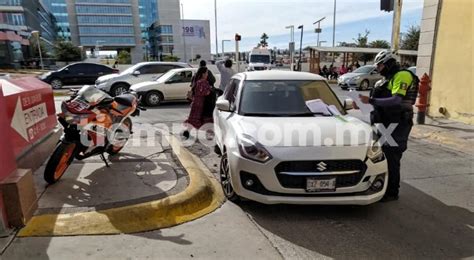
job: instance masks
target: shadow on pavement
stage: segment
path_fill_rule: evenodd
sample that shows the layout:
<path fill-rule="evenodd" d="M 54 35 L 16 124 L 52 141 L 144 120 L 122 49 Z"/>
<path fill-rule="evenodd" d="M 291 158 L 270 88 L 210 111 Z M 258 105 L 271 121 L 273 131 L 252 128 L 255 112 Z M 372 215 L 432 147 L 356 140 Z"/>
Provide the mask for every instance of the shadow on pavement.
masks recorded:
<path fill-rule="evenodd" d="M 242 203 L 243 210 L 249 213 L 259 225 L 273 234 L 304 248 L 332 258 L 408 258 L 416 259 L 421 258 L 439 259 L 446 258 L 468 258 L 474 255 L 473 243 L 474 239 L 474 214 L 469 210 L 455 206 L 449 206 L 410 185 L 403 183 L 402 188 L 402 193 L 399 201 L 384 203 L 378 203 L 368 206 L 307 206 L 285 205 L 264 205 L 252 202 L 246 202 Z"/>

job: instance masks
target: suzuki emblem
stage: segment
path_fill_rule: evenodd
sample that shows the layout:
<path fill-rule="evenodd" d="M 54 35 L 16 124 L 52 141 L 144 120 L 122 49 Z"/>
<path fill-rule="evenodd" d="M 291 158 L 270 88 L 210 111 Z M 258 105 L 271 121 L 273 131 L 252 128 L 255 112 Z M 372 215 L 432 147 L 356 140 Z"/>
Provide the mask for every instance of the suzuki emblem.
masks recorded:
<path fill-rule="evenodd" d="M 321 162 L 317 164 L 317 169 L 322 172 L 323 171 L 327 169 L 327 164 L 323 162 Z"/>

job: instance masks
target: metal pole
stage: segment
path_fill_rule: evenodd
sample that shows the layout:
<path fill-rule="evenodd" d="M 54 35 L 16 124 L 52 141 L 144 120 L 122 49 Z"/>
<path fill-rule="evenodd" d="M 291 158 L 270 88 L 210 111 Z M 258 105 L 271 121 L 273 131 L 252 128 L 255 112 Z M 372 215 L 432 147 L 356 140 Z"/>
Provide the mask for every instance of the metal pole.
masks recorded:
<path fill-rule="evenodd" d="M 300 45 L 300 50 L 298 64 L 298 71 L 301 71 L 301 67 L 302 51 L 302 46 L 303 34 L 303 30 L 304 26 L 302 24 L 299 28 L 301 29 Z"/>
<path fill-rule="evenodd" d="M 220 56 L 219 55 L 218 46 L 218 33 L 217 29 L 218 31 L 217 22 L 218 22 L 217 19 L 217 0 L 214 0 L 215 18 L 215 35 L 216 51 L 216 57 Z"/>
<path fill-rule="evenodd" d="M 399 50 L 400 34 L 401 10 L 402 12 L 402 0 L 395 0 L 394 7 L 393 23 L 392 32 L 392 47 L 393 51 L 397 52 Z"/>
<path fill-rule="evenodd" d="M 334 49 L 335 45 L 335 36 L 336 20 L 336 0 L 334 0 L 334 5 L 333 22 L 333 39 L 332 46 Z M 335 60 L 335 53 L 333 53 L 332 56 L 332 61 L 334 64 Z"/>
<path fill-rule="evenodd" d="M 44 70 L 44 66 L 42 56 L 40 43 L 40 39 L 39 32 L 37 36 L 38 48 L 40 60 L 40 65 L 42 70 Z"/>
<path fill-rule="evenodd" d="M 237 65 L 237 73 L 241 72 L 240 71 L 240 65 L 239 50 L 239 41 L 235 41 L 236 43 L 236 54 L 235 54 Z"/>
<path fill-rule="evenodd" d="M 184 51 L 184 62 L 188 62 L 187 56 L 186 43 L 186 38 L 184 24 L 184 8 L 182 2 L 181 4 L 181 8 L 182 16 L 181 21 L 183 33 L 183 37 Z"/>

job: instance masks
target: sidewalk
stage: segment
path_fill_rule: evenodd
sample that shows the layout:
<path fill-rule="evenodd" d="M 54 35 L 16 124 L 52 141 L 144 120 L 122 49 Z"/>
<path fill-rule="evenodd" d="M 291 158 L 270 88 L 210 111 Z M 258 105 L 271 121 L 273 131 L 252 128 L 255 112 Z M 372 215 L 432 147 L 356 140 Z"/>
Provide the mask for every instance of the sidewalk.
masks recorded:
<path fill-rule="evenodd" d="M 411 135 L 413 138 L 427 141 L 470 154 L 474 154 L 474 126 L 442 118 L 434 118 L 426 117 L 425 124 L 421 125 L 415 124 L 412 130 Z"/>

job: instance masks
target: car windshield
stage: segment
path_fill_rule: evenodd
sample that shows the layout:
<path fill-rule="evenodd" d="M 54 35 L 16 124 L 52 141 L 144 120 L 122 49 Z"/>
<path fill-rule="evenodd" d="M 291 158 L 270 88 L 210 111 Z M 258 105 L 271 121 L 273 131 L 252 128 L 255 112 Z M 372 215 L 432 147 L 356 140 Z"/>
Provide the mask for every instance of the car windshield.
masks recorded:
<path fill-rule="evenodd" d="M 326 82 L 321 80 L 311 81 L 294 80 L 290 81 L 279 80 L 271 81 L 267 80 L 265 81 L 246 81 L 241 95 L 240 110 L 240 114 L 250 116 L 313 116 L 313 114 L 306 104 L 310 101 L 320 100 L 329 106 L 333 105 L 341 114 L 346 114 L 338 99 L 328 86 Z"/>
<path fill-rule="evenodd" d="M 250 62 L 253 63 L 270 63 L 270 56 L 268 55 L 251 55 L 250 58 Z"/>
<path fill-rule="evenodd" d="M 374 68 L 373 66 L 364 66 L 362 67 L 361 67 L 353 71 L 353 73 L 360 73 L 367 74 L 371 72 Z"/>
<path fill-rule="evenodd" d="M 156 78 L 156 81 L 164 82 L 165 81 L 172 77 L 176 72 L 176 70 L 171 70 L 167 72 Z"/>

